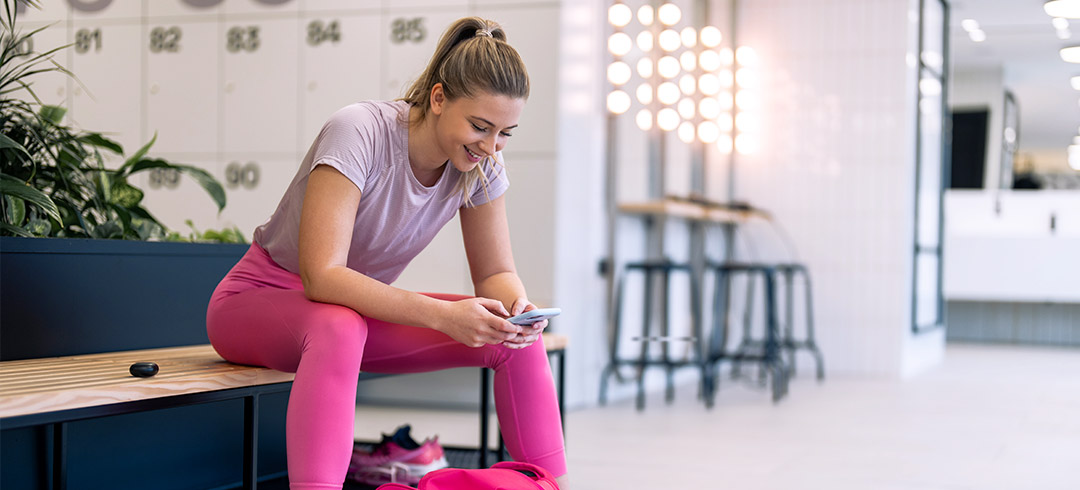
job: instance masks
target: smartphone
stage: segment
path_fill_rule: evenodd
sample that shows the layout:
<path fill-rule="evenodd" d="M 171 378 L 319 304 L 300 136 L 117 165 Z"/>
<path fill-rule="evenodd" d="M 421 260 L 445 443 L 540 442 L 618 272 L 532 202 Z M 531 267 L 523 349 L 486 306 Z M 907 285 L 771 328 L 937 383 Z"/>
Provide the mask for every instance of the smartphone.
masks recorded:
<path fill-rule="evenodd" d="M 515 316 L 508 318 L 507 321 L 519 325 L 528 325 L 554 317 L 561 313 L 561 308 L 539 308 L 537 309 L 531 310 Z"/>

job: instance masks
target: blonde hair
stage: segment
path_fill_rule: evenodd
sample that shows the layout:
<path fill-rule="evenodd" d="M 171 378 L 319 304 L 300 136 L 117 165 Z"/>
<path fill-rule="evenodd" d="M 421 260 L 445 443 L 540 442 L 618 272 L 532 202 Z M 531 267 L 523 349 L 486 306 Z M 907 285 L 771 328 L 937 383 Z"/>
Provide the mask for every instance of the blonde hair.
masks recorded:
<path fill-rule="evenodd" d="M 473 97 L 480 94 L 502 95 L 507 97 L 527 99 L 529 94 L 529 78 L 525 65 L 517 51 L 506 42 L 506 34 L 498 23 L 478 17 L 466 17 L 452 23 L 443 34 L 432 57 L 423 73 L 415 80 L 401 99 L 409 103 L 416 115 L 411 124 L 420 124 L 426 119 L 430 111 L 430 99 L 432 88 L 440 83 L 448 102 L 461 97 Z M 485 170 L 501 164 L 492 156 L 488 156 L 473 169 L 463 175 L 458 184 L 458 188 L 463 194 L 466 205 L 471 205 L 471 194 L 479 182 L 486 194 L 489 187 Z"/>

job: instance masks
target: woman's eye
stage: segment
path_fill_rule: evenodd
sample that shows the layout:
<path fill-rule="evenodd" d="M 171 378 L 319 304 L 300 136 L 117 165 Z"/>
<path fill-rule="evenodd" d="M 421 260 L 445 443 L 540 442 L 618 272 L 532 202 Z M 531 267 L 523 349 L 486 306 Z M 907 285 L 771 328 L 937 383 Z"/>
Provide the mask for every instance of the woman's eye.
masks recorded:
<path fill-rule="evenodd" d="M 480 127 L 475 124 L 472 124 L 473 128 L 478 131 L 482 132 L 486 132 L 486 128 L 484 128 Z"/>
<path fill-rule="evenodd" d="M 501 132 L 502 135 L 508 137 L 514 136 L 510 133 L 506 132 Z"/>

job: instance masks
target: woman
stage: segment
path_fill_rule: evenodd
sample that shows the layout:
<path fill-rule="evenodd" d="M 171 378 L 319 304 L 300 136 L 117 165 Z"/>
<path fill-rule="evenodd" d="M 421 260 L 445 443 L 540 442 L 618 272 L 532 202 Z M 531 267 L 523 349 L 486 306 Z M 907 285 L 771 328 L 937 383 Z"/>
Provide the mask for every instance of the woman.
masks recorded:
<path fill-rule="evenodd" d="M 255 231 L 252 247 L 216 288 L 209 305 L 207 320 L 209 337 L 216 350 L 229 361 L 296 373 L 288 408 L 286 427 L 289 478 L 292 489 L 341 489 L 350 459 L 358 372 L 409 373 L 482 365 L 494 369 L 496 407 L 508 451 L 515 460 L 542 465 L 565 482 L 566 467 L 560 419 L 550 370 L 540 335 L 547 321 L 523 327 L 506 322 L 505 317 L 534 309 L 516 272 L 511 251 L 503 193 L 508 186 L 500 152 L 515 129 L 530 88 L 525 66 L 497 24 L 477 17 L 456 21 L 444 34 L 426 70 L 399 101 L 356 103 L 336 112 L 321 130 L 272 217 Z M 459 215 L 476 297 L 413 293 L 389 285 L 455 214 Z"/>

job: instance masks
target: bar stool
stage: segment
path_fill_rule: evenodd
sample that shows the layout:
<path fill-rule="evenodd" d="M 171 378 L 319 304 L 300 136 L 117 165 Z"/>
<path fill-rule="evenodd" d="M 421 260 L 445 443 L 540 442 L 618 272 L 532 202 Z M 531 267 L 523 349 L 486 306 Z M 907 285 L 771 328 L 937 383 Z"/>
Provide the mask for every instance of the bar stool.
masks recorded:
<path fill-rule="evenodd" d="M 783 332 L 782 346 L 788 354 L 788 365 L 790 369 L 790 374 L 794 377 L 796 370 L 796 351 L 803 348 L 814 356 L 816 367 L 816 378 L 820 381 L 824 379 L 824 365 L 823 356 L 816 344 L 814 334 L 813 307 L 810 274 L 807 267 L 800 263 L 784 263 L 775 266 L 776 270 L 784 276 L 785 290 L 785 321 Z M 806 333 L 806 337 L 801 340 L 794 338 L 794 285 L 796 276 L 802 276 L 805 292 L 804 299 Z"/>
<path fill-rule="evenodd" d="M 717 385 L 718 363 L 725 360 L 733 362 L 733 374 L 737 374 L 739 368 L 744 361 L 756 361 L 762 371 L 770 373 L 772 401 L 778 402 L 788 391 L 789 372 L 781 356 L 782 341 L 777 312 L 777 268 L 772 264 L 729 262 L 707 262 L 706 269 L 716 275 L 713 302 L 713 323 L 707 358 L 708 369 L 704 386 L 705 401 L 708 407 L 713 406 Z M 733 276 L 744 275 L 748 278 L 747 299 L 747 308 L 744 315 L 743 338 L 735 352 L 726 351 L 728 327 L 728 317 L 726 313 L 727 293 L 730 289 Z M 764 299 L 762 306 L 765 322 L 764 338 L 755 340 L 752 336 L 752 316 L 754 281 L 759 276 L 764 282 Z"/>
<path fill-rule="evenodd" d="M 669 403 L 674 400 L 674 369 L 685 367 L 696 367 L 702 371 L 703 393 L 706 388 L 704 381 L 708 370 L 702 347 L 699 286 L 690 264 L 678 263 L 665 259 L 627 263 L 617 283 L 613 319 L 613 326 L 610 339 L 610 360 L 601 375 L 599 404 L 606 405 L 608 381 L 612 375 L 621 383 L 626 381 L 618 371 L 621 366 L 633 366 L 637 368 L 637 387 L 636 408 L 643 411 L 645 402 L 644 380 L 646 369 L 650 367 L 663 367 L 666 371 L 666 385 L 665 400 Z M 645 279 L 644 292 L 642 333 L 630 340 L 640 342 L 640 352 L 636 358 L 624 358 L 619 355 L 622 338 L 622 308 L 626 278 L 630 273 L 642 273 Z M 691 337 L 671 337 L 669 325 L 671 276 L 677 272 L 686 274 L 690 282 Z M 697 344 L 691 355 L 684 359 L 673 359 L 670 352 L 670 343 L 674 341 L 689 341 Z M 653 322 L 656 280 L 659 280 L 662 297 L 659 306 L 661 310 L 659 322 Z M 649 349 L 652 343 L 663 343 L 663 348 L 659 360 L 649 355 Z"/>

